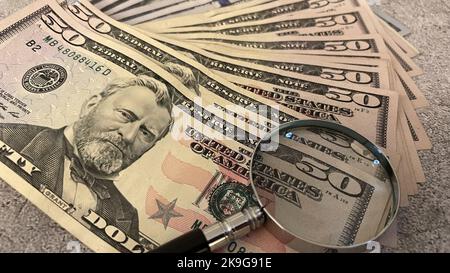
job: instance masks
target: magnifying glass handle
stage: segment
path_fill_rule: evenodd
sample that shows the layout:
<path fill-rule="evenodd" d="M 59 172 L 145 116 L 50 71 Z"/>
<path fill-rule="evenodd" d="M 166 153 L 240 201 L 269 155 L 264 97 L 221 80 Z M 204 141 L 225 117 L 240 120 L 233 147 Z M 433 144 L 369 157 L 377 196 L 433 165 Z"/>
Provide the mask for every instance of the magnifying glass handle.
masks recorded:
<path fill-rule="evenodd" d="M 264 212 L 258 207 L 250 207 L 223 220 L 222 222 L 218 222 L 203 229 L 195 229 L 155 249 L 150 253 L 202 253 L 215 251 L 244 236 L 253 230 L 255 230 L 264 224 L 265 220 Z"/>

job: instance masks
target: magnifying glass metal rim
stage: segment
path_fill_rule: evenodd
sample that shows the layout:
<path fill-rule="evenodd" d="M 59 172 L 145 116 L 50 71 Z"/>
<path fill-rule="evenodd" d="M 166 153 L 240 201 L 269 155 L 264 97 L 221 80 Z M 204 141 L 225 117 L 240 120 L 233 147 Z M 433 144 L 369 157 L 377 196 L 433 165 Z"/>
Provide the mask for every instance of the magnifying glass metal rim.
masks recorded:
<path fill-rule="evenodd" d="M 252 156 L 249 172 L 250 174 L 249 180 L 256 197 L 259 206 L 266 216 L 266 218 L 274 223 L 277 229 L 286 235 L 291 237 L 313 245 L 329 249 L 344 250 L 348 250 L 365 246 L 371 241 L 375 241 L 387 231 L 396 219 L 400 206 L 400 193 L 398 181 L 396 174 L 389 159 L 379 148 L 366 138 L 349 128 L 333 122 L 316 120 L 297 120 L 295 121 L 285 123 L 272 130 L 259 141 L 256 146 L 255 151 Z M 385 227 L 372 238 L 364 242 L 346 246 L 328 245 L 317 242 L 310 239 L 302 238 L 283 227 L 275 217 L 269 213 L 258 195 L 258 191 L 253 180 L 253 163 L 260 147 L 263 143 L 271 139 L 274 135 L 286 130 L 302 128 L 303 127 L 315 127 L 328 129 L 343 133 L 360 143 L 372 153 L 384 168 L 389 176 L 392 189 L 395 207 L 395 211 L 391 218 Z"/>

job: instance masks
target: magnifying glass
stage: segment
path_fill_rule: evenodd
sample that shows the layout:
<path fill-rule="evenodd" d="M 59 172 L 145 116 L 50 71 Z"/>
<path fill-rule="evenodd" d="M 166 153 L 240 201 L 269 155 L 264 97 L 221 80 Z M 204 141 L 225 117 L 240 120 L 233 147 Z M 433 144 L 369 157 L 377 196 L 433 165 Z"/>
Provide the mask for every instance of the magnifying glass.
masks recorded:
<path fill-rule="evenodd" d="M 203 229 L 195 229 L 151 251 L 162 253 L 210 252 L 215 251 L 259 228 L 265 228 L 279 240 L 294 250 L 313 252 L 331 251 L 344 252 L 358 252 L 366 249 L 367 244 L 378 239 L 389 227 L 396 217 L 399 206 L 399 187 L 397 178 L 388 158 L 378 147 L 356 132 L 339 124 L 324 121 L 310 120 L 285 123 L 260 140 L 253 154 L 250 170 L 250 179 L 257 205 L 246 208 L 239 212 Z"/>

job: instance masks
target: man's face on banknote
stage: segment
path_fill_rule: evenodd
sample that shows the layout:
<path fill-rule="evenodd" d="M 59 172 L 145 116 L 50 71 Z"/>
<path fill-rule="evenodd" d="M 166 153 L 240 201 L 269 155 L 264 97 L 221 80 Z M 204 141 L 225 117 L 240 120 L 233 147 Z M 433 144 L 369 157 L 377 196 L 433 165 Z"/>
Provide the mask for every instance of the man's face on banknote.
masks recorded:
<path fill-rule="evenodd" d="M 106 177 L 115 175 L 129 166 L 154 145 L 170 124 L 171 120 L 170 111 L 165 107 L 157 104 L 155 93 L 143 86 L 129 86 L 118 90 L 112 94 L 104 97 L 97 95 L 88 100 L 83 108 L 80 120 L 75 123 L 74 130 L 74 145 L 86 169 L 93 174 Z"/>

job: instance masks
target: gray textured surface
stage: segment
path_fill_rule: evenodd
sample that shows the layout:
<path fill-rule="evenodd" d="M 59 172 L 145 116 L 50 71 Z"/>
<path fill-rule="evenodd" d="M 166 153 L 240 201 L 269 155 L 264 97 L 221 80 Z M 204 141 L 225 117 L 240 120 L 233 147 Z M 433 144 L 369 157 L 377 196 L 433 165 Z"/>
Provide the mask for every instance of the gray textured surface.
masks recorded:
<path fill-rule="evenodd" d="M 427 178 L 426 183 L 420 187 L 420 191 L 417 196 L 410 198 L 410 206 L 401 210 L 399 217 L 399 248 L 383 250 L 389 252 L 450 252 L 450 166 L 449 162 L 450 152 L 450 142 L 449 131 L 450 127 L 449 70 L 450 35 L 449 31 L 450 21 L 450 4 L 445 0 L 381 0 L 382 8 L 411 28 L 412 32 L 408 39 L 423 54 L 414 60 L 423 68 L 425 74 L 415 79 L 432 106 L 421 111 L 420 116 L 434 145 L 433 150 L 419 153 L 421 158 Z M 0 181 L 0 252 L 68 252 L 67 244 L 76 239 L 5 183 Z M 26 5 L 31 0 L 0 0 L 0 19 Z M 88 251 L 84 246 L 81 251 Z"/>

